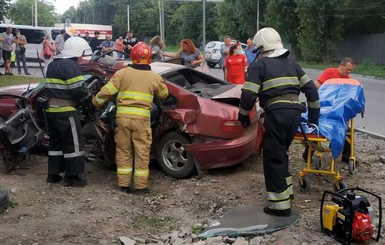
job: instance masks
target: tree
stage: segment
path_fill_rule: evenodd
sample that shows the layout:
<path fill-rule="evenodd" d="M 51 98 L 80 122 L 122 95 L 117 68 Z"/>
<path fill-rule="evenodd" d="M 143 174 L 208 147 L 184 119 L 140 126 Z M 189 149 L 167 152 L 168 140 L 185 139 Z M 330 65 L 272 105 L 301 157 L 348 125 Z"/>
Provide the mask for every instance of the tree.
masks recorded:
<path fill-rule="evenodd" d="M 316 0 L 312 1 L 304 0 L 297 0 L 297 8 L 299 20 L 300 19 L 298 36 L 299 46 L 301 50 L 302 57 L 307 61 L 318 61 L 331 62 L 334 55 L 335 42 L 341 38 L 343 31 L 342 19 L 335 15 L 335 11 L 336 7 L 343 7 L 343 1 L 331 0 Z"/>
<path fill-rule="evenodd" d="M 65 23 L 68 18 L 71 22 L 75 22 L 77 13 L 77 9 L 75 7 L 71 6 L 68 10 L 63 13 L 61 17 L 61 23 Z"/>
<path fill-rule="evenodd" d="M 18 0 L 13 4 L 11 4 L 11 8 L 9 12 L 9 17 L 15 24 L 26 25 L 32 25 L 36 23 L 32 23 L 34 20 L 34 16 L 32 16 L 32 8 L 34 5 L 33 1 L 29 0 Z M 53 26 L 56 22 L 54 7 L 51 3 L 47 3 L 43 1 L 37 1 L 38 9 L 38 26 Z"/>
<path fill-rule="evenodd" d="M 385 12 L 384 14 L 385 3 L 384 1 L 374 0 L 368 0 L 364 1 L 356 0 L 345 0 L 346 4 L 336 6 L 336 13 L 342 20 L 346 34 L 359 34 L 376 33 L 380 33 L 385 32 Z"/>
<path fill-rule="evenodd" d="M 0 23 L 3 20 L 7 13 L 9 9 L 10 5 L 10 0 L 0 0 Z"/>
<path fill-rule="evenodd" d="M 257 17 L 258 1 L 260 5 L 260 22 L 263 22 L 263 15 L 264 9 L 266 5 L 264 0 L 259 1 L 251 0 L 238 1 L 234 0 L 225 0 L 223 3 L 217 4 L 217 30 L 218 36 L 222 37 L 225 35 L 230 35 L 233 39 L 238 39 L 244 42 L 250 37 L 254 36 L 257 30 Z"/>
<path fill-rule="evenodd" d="M 299 47 L 298 46 L 297 31 L 299 24 L 299 19 L 296 10 L 297 5 L 295 0 L 271 0 L 267 2 L 266 9 L 264 15 L 264 21 L 263 26 L 269 27 L 273 28 L 279 32 L 283 42 L 291 44 L 291 49 L 293 57 L 296 59 L 300 57 Z"/>

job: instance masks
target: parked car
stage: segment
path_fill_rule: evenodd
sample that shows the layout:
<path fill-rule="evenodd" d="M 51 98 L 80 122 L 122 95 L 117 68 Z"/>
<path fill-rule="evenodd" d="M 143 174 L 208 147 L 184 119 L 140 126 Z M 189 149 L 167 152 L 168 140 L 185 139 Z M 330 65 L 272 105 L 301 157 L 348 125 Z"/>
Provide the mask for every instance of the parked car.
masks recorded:
<path fill-rule="evenodd" d="M 242 86 L 231 84 L 206 74 L 184 66 L 160 62 L 151 63 L 152 70 L 158 73 L 165 79 L 170 95 L 161 102 L 159 113 L 157 117 L 152 118 L 153 143 L 151 149 L 151 157 L 157 160 L 161 168 L 166 174 L 175 178 L 184 178 L 192 175 L 196 170 L 218 168 L 237 164 L 248 158 L 256 150 L 257 124 L 259 117 L 260 109 L 257 103 L 250 114 L 251 125 L 247 128 L 243 128 L 237 119 L 241 90 Z M 15 161 L 26 151 L 36 147 L 39 141 L 45 139 L 42 135 L 45 128 L 45 122 L 40 103 L 42 99 L 41 95 L 44 90 L 44 81 L 32 90 L 28 90 L 22 95 L 26 87 L 22 86 L 9 87 L 4 90 L 0 87 L 0 114 L 6 119 L 11 110 L 16 110 L 5 122 L 0 124 L 0 138 L 2 142 L 1 151 L 4 159 Z M 115 71 L 127 66 L 127 61 L 111 62 L 95 58 L 88 61 L 83 61 L 81 68 L 86 79 L 85 83 L 92 94 L 97 93 L 104 84 L 111 78 Z M 107 165 L 111 165 L 115 155 L 113 144 L 113 126 L 106 130 L 107 123 L 97 130 L 99 137 L 92 136 L 89 132 L 84 134 L 87 139 L 110 140 L 99 145 L 95 152 L 104 154 Z M 85 115 L 83 122 L 83 129 L 85 130 L 96 123 L 91 117 Z M 109 135 L 100 135 L 100 128 Z M 96 116 L 96 121 L 100 122 L 100 118 Z M 87 114 L 80 108 L 81 113 Z M 99 144 L 92 142 L 94 146 Z M 14 95 L 12 100 L 10 94 Z"/>
<path fill-rule="evenodd" d="M 220 66 L 220 68 L 222 68 L 220 64 L 222 63 L 220 62 L 221 56 L 220 49 L 223 43 L 225 42 L 217 41 L 211 41 L 205 45 L 205 60 L 207 64 L 210 68 L 214 68 L 218 63 Z M 247 47 L 247 44 L 241 43 L 242 48 L 244 51 Z M 235 42 L 235 40 L 232 40 L 232 42 Z"/>

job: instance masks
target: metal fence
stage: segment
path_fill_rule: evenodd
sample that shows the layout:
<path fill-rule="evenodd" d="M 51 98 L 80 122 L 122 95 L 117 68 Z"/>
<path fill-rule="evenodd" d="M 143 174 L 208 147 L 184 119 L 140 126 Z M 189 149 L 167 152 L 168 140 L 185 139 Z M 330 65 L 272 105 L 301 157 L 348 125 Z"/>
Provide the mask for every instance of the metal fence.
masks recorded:
<path fill-rule="evenodd" d="M 351 35 L 344 37 L 344 39 L 336 43 L 336 48 L 335 61 L 338 62 L 343 58 L 348 56 L 354 59 L 356 63 L 370 62 L 376 64 L 381 65 L 385 65 L 385 33 L 380 33 L 376 34 L 356 35 Z"/>

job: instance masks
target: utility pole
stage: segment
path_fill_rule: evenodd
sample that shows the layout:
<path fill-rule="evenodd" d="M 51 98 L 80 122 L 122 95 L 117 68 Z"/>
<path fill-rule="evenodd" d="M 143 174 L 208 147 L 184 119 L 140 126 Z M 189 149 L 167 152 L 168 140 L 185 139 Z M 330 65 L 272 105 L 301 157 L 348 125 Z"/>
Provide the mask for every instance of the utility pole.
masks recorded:
<path fill-rule="evenodd" d="M 257 33 L 259 30 L 259 12 L 260 14 L 259 7 L 259 0 L 257 2 Z"/>
<path fill-rule="evenodd" d="M 203 17 L 203 44 L 202 43 L 203 47 L 203 57 L 205 56 L 205 52 L 206 40 L 206 0 L 202 0 Z"/>
<path fill-rule="evenodd" d="M 127 31 L 130 31 L 130 14 L 129 11 L 130 13 L 130 8 L 128 4 L 127 6 Z"/>
<path fill-rule="evenodd" d="M 35 0 L 35 26 L 39 25 L 38 24 L 38 20 L 37 9 L 37 0 Z"/>

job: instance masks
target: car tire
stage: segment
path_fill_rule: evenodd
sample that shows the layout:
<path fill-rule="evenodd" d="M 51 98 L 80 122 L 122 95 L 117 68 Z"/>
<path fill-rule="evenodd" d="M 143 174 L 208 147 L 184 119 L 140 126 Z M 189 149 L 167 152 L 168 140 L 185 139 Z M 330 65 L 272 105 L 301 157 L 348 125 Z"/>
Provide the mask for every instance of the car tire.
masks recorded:
<path fill-rule="evenodd" d="M 207 64 L 210 68 L 214 68 L 217 64 L 218 63 L 211 62 L 207 62 Z"/>
<path fill-rule="evenodd" d="M 4 190 L 0 189 L 0 214 L 5 211 L 8 207 L 9 201 L 8 193 Z"/>
<path fill-rule="evenodd" d="M 188 144 L 191 143 L 189 139 L 179 133 L 175 132 L 170 132 L 163 137 L 160 141 L 157 148 L 157 155 L 158 163 L 163 172 L 167 175 L 179 179 L 189 177 L 196 172 L 195 164 L 193 158 L 189 155 L 187 151 L 184 147 L 184 144 Z"/>

